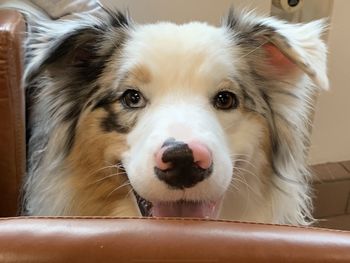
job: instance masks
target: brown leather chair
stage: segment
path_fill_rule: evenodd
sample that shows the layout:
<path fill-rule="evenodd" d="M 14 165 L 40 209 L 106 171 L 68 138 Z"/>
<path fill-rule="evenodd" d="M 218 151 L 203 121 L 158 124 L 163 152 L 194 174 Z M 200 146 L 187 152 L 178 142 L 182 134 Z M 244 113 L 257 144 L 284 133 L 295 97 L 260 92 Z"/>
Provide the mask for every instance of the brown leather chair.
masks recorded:
<path fill-rule="evenodd" d="M 284 262 L 298 263 L 303 262 L 350 262 L 350 232 L 323 229 L 236 222 L 194 219 L 148 218 L 96 218 L 76 217 L 72 218 L 54 217 L 37 218 L 33 217 L 10 217 L 16 215 L 20 185 L 25 171 L 25 130 L 24 93 L 21 83 L 22 61 L 21 49 L 25 30 L 25 22 L 18 12 L 0 10 L 0 217 L 0 263 L 15 262 L 135 262 L 257 262 L 263 263 Z"/>
<path fill-rule="evenodd" d="M 24 95 L 23 86 L 21 85 L 22 67 L 22 46 L 25 29 L 25 23 L 21 15 L 17 12 L 0 10 L 0 216 L 15 216 L 18 209 L 18 199 L 21 180 L 25 172 L 25 122 Z"/>

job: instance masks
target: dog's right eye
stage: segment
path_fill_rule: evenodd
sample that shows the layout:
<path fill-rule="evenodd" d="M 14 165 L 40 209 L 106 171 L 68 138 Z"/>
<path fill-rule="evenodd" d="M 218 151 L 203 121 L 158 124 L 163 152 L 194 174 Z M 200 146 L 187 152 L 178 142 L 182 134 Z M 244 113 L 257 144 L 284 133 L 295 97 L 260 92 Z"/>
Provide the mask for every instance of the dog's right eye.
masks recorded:
<path fill-rule="evenodd" d="M 121 99 L 122 104 L 127 108 L 142 108 L 146 106 L 146 101 L 141 92 L 132 89 L 128 89 L 122 94 Z"/>
<path fill-rule="evenodd" d="M 216 108 L 222 110 L 228 110 L 237 108 L 239 103 L 238 100 L 237 96 L 233 93 L 228 91 L 220 91 L 214 98 L 214 99 L 213 103 Z"/>

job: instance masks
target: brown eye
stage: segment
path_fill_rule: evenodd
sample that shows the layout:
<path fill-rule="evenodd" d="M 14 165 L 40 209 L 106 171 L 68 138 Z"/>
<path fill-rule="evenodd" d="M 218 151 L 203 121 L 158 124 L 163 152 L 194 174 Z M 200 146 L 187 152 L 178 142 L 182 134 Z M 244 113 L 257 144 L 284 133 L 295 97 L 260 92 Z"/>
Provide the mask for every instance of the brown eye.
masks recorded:
<path fill-rule="evenodd" d="M 237 108 L 239 103 L 238 100 L 237 96 L 233 93 L 228 91 L 221 91 L 214 97 L 214 101 L 213 103 L 216 108 L 222 110 L 226 110 L 235 109 Z"/>
<path fill-rule="evenodd" d="M 146 101 L 140 91 L 129 89 L 123 93 L 121 97 L 121 101 L 124 106 L 128 108 L 142 108 L 146 106 Z"/>

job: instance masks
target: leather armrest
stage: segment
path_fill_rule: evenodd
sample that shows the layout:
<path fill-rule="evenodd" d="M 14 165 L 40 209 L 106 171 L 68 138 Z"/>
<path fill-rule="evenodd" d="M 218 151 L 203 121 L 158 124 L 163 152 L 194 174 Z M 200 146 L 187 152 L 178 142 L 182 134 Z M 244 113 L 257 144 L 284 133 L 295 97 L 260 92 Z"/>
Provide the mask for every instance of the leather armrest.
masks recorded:
<path fill-rule="evenodd" d="M 86 263 L 93 262 L 200 262 L 237 262 L 242 263 L 251 262 L 258 263 L 291 262 L 295 263 L 332 262 L 350 262 L 350 232 L 322 229 L 234 222 L 190 219 L 150 218 L 24 218 L 0 219 L 0 259 L 1 263 L 16 262 L 82 262 Z"/>
<path fill-rule="evenodd" d="M 22 176 L 25 174 L 25 115 L 24 104 L 25 96 L 22 84 L 22 50 L 23 36 L 25 32 L 25 23 L 21 14 L 12 10 L 0 10 L 0 216 L 15 216 L 18 208 L 18 199 Z"/>

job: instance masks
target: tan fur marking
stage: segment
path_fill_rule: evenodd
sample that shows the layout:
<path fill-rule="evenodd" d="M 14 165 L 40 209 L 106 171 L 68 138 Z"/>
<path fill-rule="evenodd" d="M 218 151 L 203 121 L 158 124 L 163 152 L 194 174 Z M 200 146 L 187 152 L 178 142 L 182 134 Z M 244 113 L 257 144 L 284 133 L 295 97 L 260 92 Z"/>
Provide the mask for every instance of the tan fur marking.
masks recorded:
<path fill-rule="evenodd" d="M 265 159 L 263 162 L 264 164 L 260 168 L 259 174 L 263 176 L 269 175 L 273 174 L 271 173 L 272 169 L 270 165 L 272 161 L 272 147 L 270 137 L 270 132 L 267 121 L 266 121 L 264 117 L 254 112 L 246 112 L 242 114 L 244 114 L 248 121 L 252 121 L 256 123 L 257 127 L 259 127 L 260 131 L 261 132 L 259 141 L 260 143 L 259 147 L 262 151 L 264 154 Z"/>
<path fill-rule="evenodd" d="M 68 158 L 71 171 L 70 178 L 70 184 L 74 189 L 74 198 L 71 207 L 71 211 L 79 211 L 79 215 L 88 215 L 135 216 L 139 215 L 138 209 L 133 196 L 130 185 L 124 171 L 114 166 L 126 148 L 125 136 L 117 133 L 102 133 L 100 129 L 100 119 L 106 116 L 106 112 L 101 109 L 83 115 L 78 125 L 77 130 L 75 143 L 71 153 Z"/>
<path fill-rule="evenodd" d="M 151 73 L 148 69 L 148 68 L 142 65 L 137 65 L 130 73 L 131 82 L 132 81 L 140 82 L 143 84 L 147 84 L 151 82 Z"/>
<path fill-rule="evenodd" d="M 229 89 L 234 90 L 238 90 L 239 85 L 234 81 L 230 79 L 226 79 L 222 80 L 219 84 L 217 88 L 219 90 L 224 90 Z M 236 95 L 238 95 L 237 93 Z"/>

